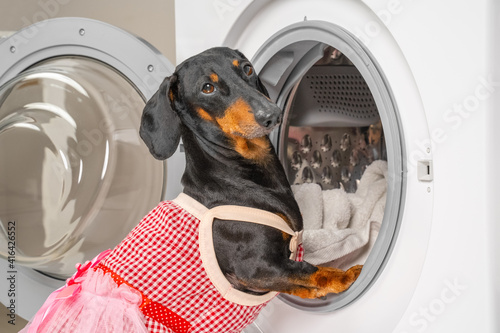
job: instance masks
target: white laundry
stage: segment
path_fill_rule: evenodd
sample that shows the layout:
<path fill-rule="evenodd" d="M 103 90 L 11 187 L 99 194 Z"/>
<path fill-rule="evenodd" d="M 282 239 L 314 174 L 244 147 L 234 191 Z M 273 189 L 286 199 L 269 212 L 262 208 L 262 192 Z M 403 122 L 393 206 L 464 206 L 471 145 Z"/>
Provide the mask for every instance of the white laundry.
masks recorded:
<path fill-rule="evenodd" d="M 305 253 L 304 260 L 312 264 L 327 264 L 344 269 L 356 264 L 364 263 L 377 237 L 383 219 L 386 199 L 387 181 L 387 161 L 375 161 L 365 170 L 355 193 L 347 193 L 342 189 L 322 191 L 318 184 L 309 184 L 293 185 L 292 188 L 304 219 L 304 227 L 303 244 Z"/>

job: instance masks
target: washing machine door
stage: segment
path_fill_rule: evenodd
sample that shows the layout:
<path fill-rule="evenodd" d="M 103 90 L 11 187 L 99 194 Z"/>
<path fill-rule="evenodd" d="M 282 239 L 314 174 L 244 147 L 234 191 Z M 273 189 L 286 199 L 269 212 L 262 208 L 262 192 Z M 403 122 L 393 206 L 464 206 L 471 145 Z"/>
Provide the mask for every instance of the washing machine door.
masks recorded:
<path fill-rule="evenodd" d="M 110 25 L 88 19 L 67 18 L 46 21 L 36 24 L 0 41 L 0 205 L 0 256 L 11 272 L 20 269 L 38 271 L 53 278 L 64 279 L 74 273 L 76 263 L 91 259 L 100 252 L 118 244 L 149 210 L 161 200 L 175 196 L 180 190 L 180 184 L 174 180 L 167 187 L 166 164 L 152 158 L 139 136 L 138 131 L 143 107 L 165 77 L 173 71 L 173 65 L 149 44 L 130 34 Z"/>

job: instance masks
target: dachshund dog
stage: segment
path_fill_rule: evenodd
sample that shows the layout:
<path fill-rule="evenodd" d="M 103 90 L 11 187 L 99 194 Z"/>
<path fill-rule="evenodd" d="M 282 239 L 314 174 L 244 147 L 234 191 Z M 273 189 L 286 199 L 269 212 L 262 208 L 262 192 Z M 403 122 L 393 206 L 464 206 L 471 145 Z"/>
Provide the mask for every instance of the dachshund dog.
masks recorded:
<path fill-rule="evenodd" d="M 179 65 L 173 75 L 165 79 L 156 95 L 147 104 L 142 118 L 141 135 L 153 155 L 158 159 L 166 159 L 174 153 L 181 137 L 184 145 L 187 165 L 182 180 L 185 193 L 208 208 L 224 205 L 234 205 L 258 208 L 279 215 L 295 231 L 302 231 L 302 219 L 282 166 L 267 135 L 281 122 L 282 112 L 269 98 L 267 91 L 249 61 L 239 51 L 226 48 L 213 48 L 189 59 Z M 330 293 L 338 293 L 346 290 L 360 274 L 361 266 L 355 266 L 345 272 L 334 268 L 319 267 L 289 259 L 289 237 L 276 229 L 258 224 L 216 219 L 213 225 L 213 243 L 218 263 L 224 275 L 237 290 L 257 294 L 275 291 L 307 298 L 318 298 Z"/>
<path fill-rule="evenodd" d="M 300 233 L 303 227 L 302 217 L 281 164 L 268 137 L 269 133 L 281 123 L 282 111 L 273 103 L 251 64 L 240 52 L 226 48 L 213 48 L 184 61 L 171 76 L 166 78 L 145 106 L 141 120 L 140 135 L 154 157 L 161 160 L 167 159 L 177 150 L 181 137 L 185 150 L 186 168 L 182 178 L 183 191 L 176 200 L 162 202 L 146 216 L 116 248 L 79 267 L 75 276 L 68 280 L 66 287 L 52 295 L 24 332 L 111 332 L 236 333 L 252 322 L 262 307 L 278 292 L 306 298 L 316 298 L 344 291 L 357 279 L 363 267 L 355 266 L 346 271 L 312 265 L 301 260 Z"/>

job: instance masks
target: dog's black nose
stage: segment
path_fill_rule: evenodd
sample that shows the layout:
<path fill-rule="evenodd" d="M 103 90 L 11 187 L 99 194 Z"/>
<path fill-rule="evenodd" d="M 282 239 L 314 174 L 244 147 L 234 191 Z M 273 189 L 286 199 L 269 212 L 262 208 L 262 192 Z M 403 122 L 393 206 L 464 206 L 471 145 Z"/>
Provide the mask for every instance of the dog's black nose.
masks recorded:
<path fill-rule="evenodd" d="M 280 123 L 282 118 L 281 111 L 280 109 L 274 110 L 275 109 L 268 111 L 258 110 L 255 114 L 255 118 L 258 123 L 262 126 L 268 129 L 272 128 Z"/>

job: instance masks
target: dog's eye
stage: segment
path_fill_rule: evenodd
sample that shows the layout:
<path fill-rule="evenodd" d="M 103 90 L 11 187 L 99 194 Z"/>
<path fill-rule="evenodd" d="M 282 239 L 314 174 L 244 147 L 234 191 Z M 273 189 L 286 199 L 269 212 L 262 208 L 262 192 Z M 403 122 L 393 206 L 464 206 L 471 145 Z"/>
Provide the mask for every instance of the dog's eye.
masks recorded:
<path fill-rule="evenodd" d="M 211 84 L 209 83 L 205 83 L 202 88 L 202 92 L 206 94 L 210 94 L 214 92 L 215 91 L 215 87 Z"/>
<path fill-rule="evenodd" d="M 253 74 L 253 70 L 252 66 L 251 66 L 247 64 L 247 65 L 244 66 L 243 69 L 246 75 L 249 76 Z"/>

